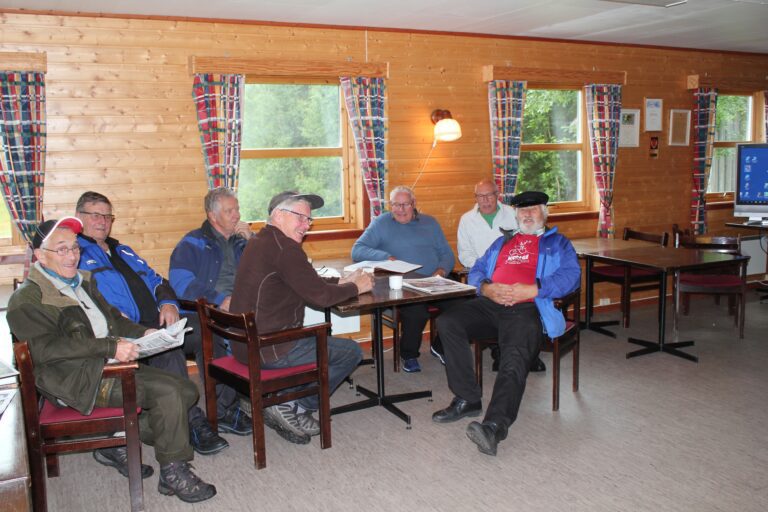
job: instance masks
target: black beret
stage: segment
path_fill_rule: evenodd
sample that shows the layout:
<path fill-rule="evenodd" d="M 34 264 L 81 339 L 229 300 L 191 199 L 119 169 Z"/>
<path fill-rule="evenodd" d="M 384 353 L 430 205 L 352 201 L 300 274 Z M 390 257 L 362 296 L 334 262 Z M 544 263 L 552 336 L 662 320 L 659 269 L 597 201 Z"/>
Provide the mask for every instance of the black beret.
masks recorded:
<path fill-rule="evenodd" d="M 519 207 L 521 208 L 543 204 L 547 204 L 549 198 L 547 194 L 539 191 L 525 191 L 515 196 L 511 201 L 511 206 Z"/>

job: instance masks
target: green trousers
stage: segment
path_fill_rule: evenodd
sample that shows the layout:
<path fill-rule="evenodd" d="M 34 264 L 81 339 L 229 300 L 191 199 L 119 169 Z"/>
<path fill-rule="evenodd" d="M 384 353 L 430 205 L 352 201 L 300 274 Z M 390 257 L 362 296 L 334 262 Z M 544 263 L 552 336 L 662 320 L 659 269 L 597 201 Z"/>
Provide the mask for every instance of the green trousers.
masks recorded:
<path fill-rule="evenodd" d="M 197 402 L 199 395 L 197 387 L 191 380 L 158 369 L 141 364 L 135 374 L 136 380 L 137 404 L 141 409 L 139 420 L 140 437 L 142 442 L 154 446 L 155 456 L 161 466 L 173 462 L 193 460 L 193 450 L 189 441 L 188 410 Z M 115 384 L 112 389 L 106 405 L 110 407 L 122 407 L 122 390 L 120 384 Z"/>

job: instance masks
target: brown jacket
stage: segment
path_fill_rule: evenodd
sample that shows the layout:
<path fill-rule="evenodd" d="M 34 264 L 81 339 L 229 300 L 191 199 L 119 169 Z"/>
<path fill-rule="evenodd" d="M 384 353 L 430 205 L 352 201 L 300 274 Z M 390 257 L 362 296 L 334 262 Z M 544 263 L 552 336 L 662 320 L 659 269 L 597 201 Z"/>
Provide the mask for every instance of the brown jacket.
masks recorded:
<path fill-rule="evenodd" d="M 336 284 L 320 278 L 310 263 L 300 244 L 289 238 L 274 226 L 266 225 L 260 232 L 250 239 L 240 260 L 230 307 L 230 312 L 239 313 L 255 311 L 257 330 L 262 333 L 273 332 L 303 326 L 305 305 L 323 308 L 331 306 L 357 295 L 357 287 L 352 283 Z M 288 352 L 293 347 L 289 342 L 262 350 L 262 361 L 271 362 Z M 244 363 L 245 352 L 233 346 L 233 354 Z"/>

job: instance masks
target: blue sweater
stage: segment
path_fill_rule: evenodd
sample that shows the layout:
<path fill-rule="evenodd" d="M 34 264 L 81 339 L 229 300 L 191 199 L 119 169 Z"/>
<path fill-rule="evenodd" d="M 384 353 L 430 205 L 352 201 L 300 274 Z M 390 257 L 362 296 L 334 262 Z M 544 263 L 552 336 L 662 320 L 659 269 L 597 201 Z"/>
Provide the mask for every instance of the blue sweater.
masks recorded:
<path fill-rule="evenodd" d="M 539 288 L 538 296 L 534 300 L 539 312 L 546 334 L 552 338 L 559 336 L 565 331 L 565 320 L 562 313 L 554 305 L 553 299 L 562 298 L 580 286 L 581 271 L 576 253 L 570 241 L 564 236 L 558 233 L 556 228 L 552 228 L 539 237 L 539 253 L 536 272 L 536 281 Z M 518 233 L 514 232 L 507 232 L 493 243 L 482 257 L 478 259 L 470 271 L 467 283 L 476 287 L 479 296 L 482 283 L 491 282 L 499 254 L 505 243 Z"/>
<path fill-rule="evenodd" d="M 367 260 L 378 261 L 386 260 L 390 257 L 423 266 L 415 272 L 425 275 L 432 275 L 439 267 L 448 272 L 453 271 L 455 260 L 454 255 L 437 221 L 431 216 L 420 214 L 408 224 L 398 223 L 389 212 L 375 218 L 353 246 L 351 255 L 354 262 Z"/>

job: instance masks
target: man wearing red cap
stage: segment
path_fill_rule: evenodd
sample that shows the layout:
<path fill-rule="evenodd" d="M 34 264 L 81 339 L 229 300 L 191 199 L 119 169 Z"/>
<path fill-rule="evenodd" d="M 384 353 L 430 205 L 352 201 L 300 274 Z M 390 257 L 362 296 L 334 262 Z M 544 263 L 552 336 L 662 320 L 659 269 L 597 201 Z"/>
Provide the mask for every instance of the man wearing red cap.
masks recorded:
<path fill-rule="evenodd" d="M 433 421 L 440 423 L 454 422 L 464 417 L 480 415 L 482 411 L 481 390 L 475 379 L 472 355 L 469 340 L 477 338 L 497 338 L 500 351 L 500 367 L 483 422 L 472 421 L 468 426 L 467 435 L 483 454 L 496 455 L 498 442 L 506 438 L 509 426 L 515 421 L 525 388 L 525 383 L 531 364 L 538 355 L 544 336 L 557 337 L 565 330 L 564 316 L 554 305 L 553 300 L 566 295 L 578 287 L 580 280 L 580 269 L 575 251 L 567 238 L 557 232 L 557 228 L 545 229 L 548 195 L 532 191 L 519 194 L 512 200 L 519 228 L 497 239 L 471 269 L 467 282 L 477 288 L 478 297 L 449 310 L 438 318 L 438 327 L 444 345 L 448 384 L 455 396 L 449 406 L 433 414 Z"/>
<path fill-rule="evenodd" d="M 34 253 L 37 260 L 25 281 L 9 300 L 7 319 L 11 330 L 17 338 L 28 342 L 35 369 L 36 386 L 46 398 L 56 405 L 71 407 L 84 415 L 90 414 L 95 406 L 116 407 L 122 405 L 122 389 L 114 384 L 114 379 L 101 379 L 106 359 L 113 358 L 121 362 L 134 361 L 138 356 L 137 346 L 125 338 L 140 337 L 152 331 L 129 320 L 103 298 L 89 272 L 78 270 L 80 251 L 76 235 L 82 231 L 82 221 L 73 217 L 66 217 L 58 221 L 49 220 L 41 224 L 33 240 Z M 187 412 L 198 399 L 198 388 L 189 380 L 142 364 L 136 372 L 137 401 L 142 410 L 139 419 L 141 440 L 154 446 L 156 457 L 162 469 L 157 490 L 166 495 L 175 495 L 187 502 L 197 502 L 209 499 L 216 494 L 216 488 L 202 480 L 192 472 L 189 462 L 193 456 L 187 424 Z M 128 476 L 126 447 L 96 449 L 93 457 L 102 464 L 114 467 L 124 476 Z M 142 465 L 142 478 L 153 475 L 152 466 Z"/>

